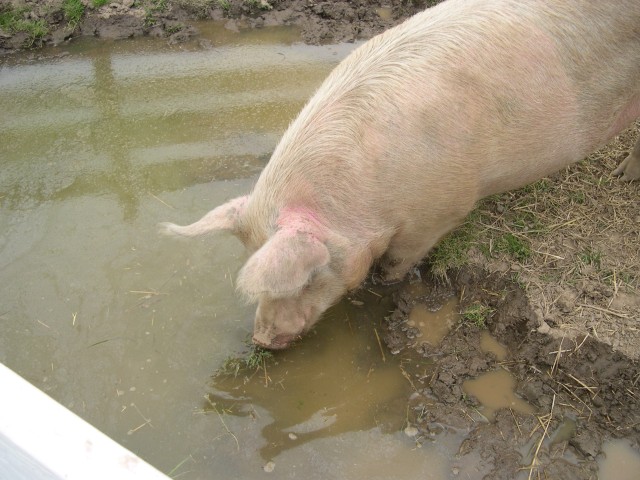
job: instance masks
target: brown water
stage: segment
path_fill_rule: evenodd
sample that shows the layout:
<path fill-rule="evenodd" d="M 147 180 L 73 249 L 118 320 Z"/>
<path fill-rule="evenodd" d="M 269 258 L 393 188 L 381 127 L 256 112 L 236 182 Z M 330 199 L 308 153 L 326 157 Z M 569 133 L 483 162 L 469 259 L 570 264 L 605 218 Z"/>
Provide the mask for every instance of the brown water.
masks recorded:
<path fill-rule="evenodd" d="M 353 45 L 311 47 L 297 43 L 297 33 L 289 29 L 263 30 L 234 34 L 217 27 L 203 31 L 203 41 L 172 48 L 151 38 L 111 43 L 88 40 L 45 52 L 37 62 L 24 56 L 1 59 L 0 69 L 0 361 L 161 470 L 181 479 L 232 478 L 263 478 L 265 464 L 277 478 L 447 478 L 449 458 L 459 439 L 448 436 L 417 450 L 415 440 L 403 433 L 410 386 L 399 368 L 400 359 L 381 349 L 376 335 L 390 307 L 387 299 L 364 292 L 361 307 L 345 301 L 330 310 L 316 332 L 294 349 L 280 353 L 265 378 L 210 380 L 227 358 L 242 351 L 253 324 L 254 306 L 246 306 L 235 294 L 233 281 L 246 256 L 236 239 L 222 235 L 200 240 L 182 241 L 158 237 L 155 225 L 161 221 L 190 222 L 224 200 L 248 191 L 285 128 L 332 67 L 352 49 Z"/>
<path fill-rule="evenodd" d="M 498 361 L 505 361 L 508 355 L 508 351 L 506 347 L 500 343 L 487 331 L 482 331 L 480 338 L 480 347 L 483 352 L 493 354 Z"/>
<path fill-rule="evenodd" d="M 463 389 L 467 394 L 474 395 L 482 405 L 480 412 L 489 419 L 493 419 L 497 410 L 503 408 L 508 408 L 523 414 L 532 414 L 536 412 L 533 407 L 525 401 L 515 395 L 516 382 L 513 376 L 507 371 L 503 369 L 497 370 L 485 373 L 475 379 L 463 382 Z"/>
<path fill-rule="evenodd" d="M 433 346 L 438 346 L 449 332 L 451 328 L 458 320 L 459 316 L 458 307 L 458 303 L 455 298 L 451 298 L 441 307 L 436 310 L 429 309 L 426 305 L 418 304 L 413 308 L 409 315 L 408 325 L 412 327 L 418 328 L 422 335 L 420 340 L 428 343 Z"/>
<path fill-rule="evenodd" d="M 599 465 L 599 480 L 637 480 L 640 476 L 640 453 L 637 448 L 633 449 L 629 441 L 622 439 L 610 440 L 603 445 L 603 455 L 599 457 L 598 461 Z"/>

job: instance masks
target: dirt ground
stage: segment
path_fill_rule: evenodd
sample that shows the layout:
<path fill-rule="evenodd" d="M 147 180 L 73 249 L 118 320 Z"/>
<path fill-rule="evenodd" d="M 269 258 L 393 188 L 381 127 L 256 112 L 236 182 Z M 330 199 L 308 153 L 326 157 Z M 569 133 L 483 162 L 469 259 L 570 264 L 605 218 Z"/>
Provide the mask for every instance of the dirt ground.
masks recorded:
<path fill-rule="evenodd" d="M 164 37 L 171 43 L 183 42 L 197 35 L 197 29 L 192 26 L 195 20 L 211 19 L 225 22 L 225 27 L 232 30 L 280 25 L 295 25 L 299 27 L 304 41 L 311 44 L 345 42 L 368 38 L 398 23 L 409 16 L 437 2 L 420 0 L 413 2 L 398 0 L 326 2 L 306 0 L 117 0 L 108 2 L 97 0 L 0 0 L 0 14 L 16 10 L 24 23 L 0 24 L 0 54 L 10 53 L 20 49 L 59 44 L 75 37 L 85 35 L 113 39 L 126 38 L 145 35 Z M 80 2 L 84 7 L 82 18 L 74 20 L 65 9 L 65 1 Z M 26 27 L 35 23 L 45 28 L 31 29 Z M 105 4 L 100 7 L 94 6 L 96 2 Z"/>
<path fill-rule="evenodd" d="M 395 294 L 397 309 L 387 320 L 386 344 L 392 352 L 412 350 L 436 364 L 429 376 L 410 378 L 415 391 L 409 401 L 409 424 L 417 430 L 416 441 L 425 442 L 442 429 L 460 429 L 469 432 L 458 453 L 460 462 L 477 464 L 476 478 L 499 479 L 528 478 L 597 479 L 596 461 L 607 438 L 628 438 L 640 449 L 640 338 L 639 305 L 640 185 L 611 179 L 610 173 L 629 150 L 640 129 L 639 123 L 589 160 L 518 191 L 485 199 L 465 224 L 433 253 L 412 280 L 399 286 Z M 332 43 L 368 38 L 435 2 L 385 1 L 316 2 L 312 0 L 163 0 L 115 1 L 98 8 L 89 0 L 80 21 L 70 22 L 61 0 L 24 1 L 20 13 L 25 20 L 45 22 L 47 32 L 38 36 L 6 27 L 0 27 L 0 53 L 64 42 L 83 34 L 113 39 L 144 35 L 164 36 L 171 43 L 184 41 L 198 35 L 191 21 L 205 19 L 223 21 L 228 29 L 257 28 L 274 25 L 298 25 L 305 43 Z M 516 393 L 534 407 L 536 415 L 524 415 L 502 409 L 490 423 L 478 414 L 478 400 L 462 391 L 464 381 L 496 369 L 506 369 L 517 379 Z M 440 300 L 452 295 L 458 296 L 462 313 L 481 306 L 482 322 L 461 320 L 436 348 L 422 341 L 407 317 L 417 302 L 436 309 Z M 501 362 L 480 350 L 479 332 L 486 328 L 510 353 Z M 567 439 L 551 435 L 568 422 L 576 429 Z M 0 14 L 16 7 L 19 3 L 0 0 Z M 415 289 L 416 278 L 423 287 Z"/>
<path fill-rule="evenodd" d="M 421 270 L 423 292 L 416 294 L 415 286 L 405 285 L 394 295 L 398 308 L 387 320 L 386 343 L 393 353 L 411 349 L 426 359 L 435 360 L 435 368 L 427 375 L 413 374 L 412 382 L 415 392 L 410 400 L 409 423 L 418 429 L 418 442 L 428 442 L 434 434 L 449 429 L 469 432 L 458 453 L 459 465 L 474 464 L 478 470 L 470 478 L 498 479 L 531 478 L 568 479 L 598 479 L 596 460 L 601 453 L 603 442 L 612 438 L 629 438 L 637 449 L 640 442 L 640 366 L 638 362 L 598 340 L 588 332 L 572 337 L 541 333 L 534 305 L 521 287 L 501 272 L 492 272 L 472 266 L 451 273 L 448 284 L 432 278 L 427 264 Z M 440 300 L 452 295 L 459 296 L 462 313 L 473 305 L 486 305 L 489 313 L 483 326 L 462 319 L 436 348 L 422 341 L 416 329 L 408 320 L 410 311 L 418 302 L 437 310 Z M 517 381 L 516 394 L 534 407 L 535 415 L 523 415 L 508 409 L 499 410 L 494 420 L 489 422 L 478 413 L 480 405 L 475 398 L 464 393 L 463 383 L 484 373 L 505 368 Z M 509 352 L 502 361 L 484 352 L 480 345 L 480 332 L 486 328 Z M 557 435 L 568 423 L 576 430 L 567 439 Z"/>

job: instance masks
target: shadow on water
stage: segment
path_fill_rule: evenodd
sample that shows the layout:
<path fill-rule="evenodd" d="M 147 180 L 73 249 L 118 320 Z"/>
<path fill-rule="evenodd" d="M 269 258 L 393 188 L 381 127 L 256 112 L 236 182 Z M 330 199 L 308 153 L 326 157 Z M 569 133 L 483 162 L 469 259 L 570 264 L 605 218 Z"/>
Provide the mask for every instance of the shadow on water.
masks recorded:
<path fill-rule="evenodd" d="M 409 382 L 403 377 L 399 358 L 390 355 L 378 342 L 381 331 L 381 321 L 391 307 L 391 299 L 368 292 L 362 292 L 364 305 L 354 305 L 348 299 L 329 310 L 314 332 L 289 350 L 278 352 L 254 370 L 243 371 L 236 375 L 223 373 L 214 376 L 211 391 L 202 405 L 206 412 L 244 417 L 259 415 L 255 407 L 266 410 L 272 419 L 261 431 L 266 444 L 260 448 L 260 454 L 265 461 L 272 459 L 284 451 L 311 441 L 348 432 L 369 430 L 375 427 L 384 433 L 398 432 L 405 424 L 404 407 L 411 388 Z"/>

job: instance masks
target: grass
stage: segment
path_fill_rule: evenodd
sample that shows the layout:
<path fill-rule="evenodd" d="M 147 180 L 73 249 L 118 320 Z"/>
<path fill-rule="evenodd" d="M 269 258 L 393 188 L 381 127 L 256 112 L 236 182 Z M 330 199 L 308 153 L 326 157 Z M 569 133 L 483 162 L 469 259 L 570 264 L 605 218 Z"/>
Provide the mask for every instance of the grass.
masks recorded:
<path fill-rule="evenodd" d="M 444 237 L 430 253 L 428 259 L 432 271 L 438 278 L 446 278 L 448 270 L 460 268 L 469 262 L 468 253 L 473 243 L 476 236 L 476 225 L 479 220 L 480 214 L 480 210 L 473 210 L 469 215 L 463 224 L 455 230 Z"/>
<path fill-rule="evenodd" d="M 488 321 L 493 314 L 495 310 L 489 306 L 479 303 L 474 303 L 468 307 L 461 313 L 461 317 L 464 322 L 472 324 L 481 329 L 486 329 Z"/>
<path fill-rule="evenodd" d="M 92 6 L 95 8 L 99 8 L 105 5 L 110 1 L 108 0 L 92 0 Z"/>
<path fill-rule="evenodd" d="M 44 20 L 34 20 L 25 18 L 30 11 L 28 7 L 20 7 L 18 8 L 11 8 L 0 12 L 0 29 L 4 30 L 11 33 L 15 33 L 22 32 L 27 34 L 27 39 L 24 45 L 29 48 L 32 46 L 48 33 L 48 26 Z"/>
<path fill-rule="evenodd" d="M 83 16 L 85 7 L 81 0 L 64 0 L 63 7 L 64 14 L 66 21 L 67 19 L 69 29 L 74 30 L 76 28 Z"/>
<path fill-rule="evenodd" d="M 165 27 L 167 34 L 171 35 L 172 34 L 176 33 L 184 29 L 184 25 L 180 24 L 174 24 L 176 25 L 167 26 Z"/>
<path fill-rule="evenodd" d="M 236 377 L 243 372 L 253 372 L 264 367 L 266 361 L 272 358 L 273 356 L 272 352 L 256 345 L 250 344 L 246 353 L 239 355 L 234 355 L 227 357 L 220 368 L 216 372 L 214 376 L 231 376 Z"/>
<path fill-rule="evenodd" d="M 531 257 L 531 249 L 529 241 L 526 237 L 517 236 L 511 233 L 506 233 L 497 239 L 494 246 L 495 251 L 507 254 L 519 262 L 523 262 Z"/>
<path fill-rule="evenodd" d="M 157 22 L 156 15 L 165 12 L 168 8 L 168 0 L 146 0 L 141 4 L 144 8 L 145 14 L 145 21 L 144 19 L 145 26 L 150 27 L 154 26 Z"/>
<path fill-rule="evenodd" d="M 601 267 L 602 255 L 600 252 L 592 250 L 591 248 L 587 248 L 578 254 L 578 258 L 584 265 L 588 265 L 593 266 L 596 270 L 600 270 Z"/>

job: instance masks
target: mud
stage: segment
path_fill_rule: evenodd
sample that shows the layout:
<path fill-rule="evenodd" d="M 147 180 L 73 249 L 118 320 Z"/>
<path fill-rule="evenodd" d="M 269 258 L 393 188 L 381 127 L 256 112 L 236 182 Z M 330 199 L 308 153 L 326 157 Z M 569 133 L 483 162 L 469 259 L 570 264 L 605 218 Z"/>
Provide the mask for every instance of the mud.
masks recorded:
<path fill-rule="evenodd" d="M 59 44 L 80 36 L 95 36 L 107 39 L 120 39 L 146 35 L 166 38 L 169 43 L 177 44 L 198 36 L 198 28 L 193 25 L 202 20 L 215 20 L 224 22 L 226 28 L 233 30 L 271 26 L 298 26 L 304 41 L 310 44 L 349 42 L 369 38 L 438 1 L 420 0 L 411 3 L 401 0 L 348 1 L 272 0 L 268 1 L 226 0 L 179 0 L 169 1 L 143 0 L 136 2 L 129 0 L 116 0 L 98 8 L 94 7 L 92 1 L 86 1 L 83 18 L 75 24 L 70 22 L 65 15 L 62 0 L 48 0 L 44 1 L 26 0 L 19 3 L 27 10 L 22 15 L 28 20 L 44 22 L 47 28 L 46 34 L 36 37 L 0 26 L 0 55 L 13 52 L 20 49 Z M 17 3 L 10 0 L 0 0 L 0 13 L 8 11 Z"/>
<path fill-rule="evenodd" d="M 587 334 L 581 338 L 557 338 L 538 332 L 538 323 L 522 289 L 506 277 L 481 271 L 461 270 L 450 275 L 451 284 L 442 284 L 432 280 L 421 281 L 421 288 L 403 284 L 394 295 L 398 307 L 387 320 L 386 342 L 393 353 L 413 350 L 436 366 L 428 376 L 414 375 L 409 422 L 418 429 L 420 441 L 427 441 L 442 430 L 467 431 L 467 436 L 460 446 L 458 456 L 461 464 L 477 464 L 477 471 L 467 473 L 470 478 L 504 479 L 525 478 L 538 478 L 595 479 L 598 475 L 598 461 L 603 458 L 603 445 L 610 439 L 626 438 L 638 450 L 640 439 L 640 364 Z M 411 324 L 410 316 L 417 303 L 433 307 L 452 295 L 459 297 L 461 311 L 479 302 L 491 308 L 484 328 L 461 318 L 437 347 L 423 341 Z M 468 388 L 469 382 L 500 371 L 508 372 L 515 381 L 514 405 L 496 403 L 492 412 L 487 412 L 493 400 L 477 399 Z M 506 356 L 496 355 L 495 341 L 506 349 Z M 429 279 L 428 265 L 420 271 L 422 278 Z M 494 338 L 487 349 L 487 331 Z"/>

